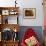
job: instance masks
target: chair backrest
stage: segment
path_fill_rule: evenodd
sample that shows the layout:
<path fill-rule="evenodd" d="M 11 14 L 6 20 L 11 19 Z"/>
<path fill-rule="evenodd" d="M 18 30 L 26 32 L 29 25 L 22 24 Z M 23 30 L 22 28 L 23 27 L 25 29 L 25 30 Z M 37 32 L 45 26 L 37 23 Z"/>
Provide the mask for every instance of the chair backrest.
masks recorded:
<path fill-rule="evenodd" d="M 32 36 L 36 36 L 36 34 L 32 28 L 28 28 L 25 33 L 23 38 L 22 39 L 22 44 L 21 42 L 22 46 L 26 46 L 25 39 L 27 39 Z M 24 43 L 24 44 L 23 45 L 23 43 Z"/>
<path fill-rule="evenodd" d="M 23 39 L 24 37 L 24 40 L 30 37 L 35 36 L 36 38 L 37 35 L 32 28 L 28 28 L 25 33 Z"/>

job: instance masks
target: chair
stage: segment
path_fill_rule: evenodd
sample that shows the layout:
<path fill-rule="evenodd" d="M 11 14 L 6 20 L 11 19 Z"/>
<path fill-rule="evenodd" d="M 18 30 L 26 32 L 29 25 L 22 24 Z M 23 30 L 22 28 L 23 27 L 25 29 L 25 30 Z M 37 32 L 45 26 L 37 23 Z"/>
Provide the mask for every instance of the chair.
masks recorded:
<path fill-rule="evenodd" d="M 38 43 L 33 46 L 41 46 L 41 45 L 38 39 L 37 40 L 37 35 L 32 28 L 28 28 L 24 35 L 24 37 L 22 39 L 21 46 L 27 46 L 28 42 L 26 44 L 25 40 L 28 39 L 29 41 L 29 38 L 33 36 L 34 37 L 36 38 L 37 42 Z M 31 44 L 31 43 L 30 42 L 30 44 Z M 29 46 L 30 46 L 30 45 L 29 44 Z"/>

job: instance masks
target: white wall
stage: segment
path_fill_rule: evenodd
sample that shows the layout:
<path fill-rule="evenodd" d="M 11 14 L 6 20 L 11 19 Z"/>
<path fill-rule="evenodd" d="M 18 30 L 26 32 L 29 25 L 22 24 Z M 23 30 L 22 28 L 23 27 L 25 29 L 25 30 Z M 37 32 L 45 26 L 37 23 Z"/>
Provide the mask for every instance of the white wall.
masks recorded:
<path fill-rule="evenodd" d="M 42 0 L 24 0 L 23 2 L 25 3 L 21 4 L 20 4 L 22 8 L 20 13 L 21 13 L 19 20 L 20 20 L 20 25 L 22 25 L 26 26 L 24 25 L 29 26 L 43 26 L 43 11 Z M 23 8 L 36 8 L 36 19 L 24 19 L 23 16 Z"/>
<path fill-rule="evenodd" d="M 0 6 L 2 7 L 6 6 L 4 7 L 14 6 L 15 5 L 14 1 L 16 0 L 0 0 Z"/>
<path fill-rule="evenodd" d="M 19 19 L 19 24 L 22 26 L 43 26 L 43 11 L 42 0 L 17 0 L 18 4 L 17 6 L 21 7 L 20 8 L 19 12 L 20 10 L 20 13 L 19 16 L 20 14 Z M 23 8 L 36 8 L 36 19 L 24 19 L 23 14 Z M 6 7 L 9 6 L 14 6 L 15 5 L 14 1 L 16 0 L 8 0 L 10 1 L 6 0 L 0 0 L 0 6 L 3 6 L 1 7 L 6 6 Z"/>

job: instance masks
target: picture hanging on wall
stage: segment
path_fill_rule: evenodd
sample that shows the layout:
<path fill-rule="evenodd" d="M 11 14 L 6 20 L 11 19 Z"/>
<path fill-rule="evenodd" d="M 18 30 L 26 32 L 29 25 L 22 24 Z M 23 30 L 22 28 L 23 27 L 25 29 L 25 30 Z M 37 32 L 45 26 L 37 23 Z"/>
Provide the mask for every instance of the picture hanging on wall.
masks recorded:
<path fill-rule="evenodd" d="M 24 16 L 25 19 L 35 19 L 36 17 L 36 8 L 23 8 Z"/>
<path fill-rule="evenodd" d="M 9 10 L 2 10 L 2 15 L 9 15 Z"/>

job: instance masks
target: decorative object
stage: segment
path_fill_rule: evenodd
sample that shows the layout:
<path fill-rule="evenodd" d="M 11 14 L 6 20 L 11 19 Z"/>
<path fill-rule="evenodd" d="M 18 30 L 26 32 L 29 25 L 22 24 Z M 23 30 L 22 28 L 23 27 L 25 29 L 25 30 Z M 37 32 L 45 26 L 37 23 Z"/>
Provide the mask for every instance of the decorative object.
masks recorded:
<path fill-rule="evenodd" d="M 18 40 L 18 32 L 14 32 L 13 40 L 16 41 L 14 40 Z"/>
<path fill-rule="evenodd" d="M 8 24 L 8 19 L 9 18 L 5 19 L 5 24 Z"/>
<path fill-rule="evenodd" d="M 5 41 L 12 40 L 12 30 L 10 28 L 6 28 L 3 30 L 2 39 L 3 40 Z"/>
<path fill-rule="evenodd" d="M 10 10 L 9 14 L 10 12 L 10 15 L 12 15 L 14 14 L 14 10 Z"/>
<path fill-rule="evenodd" d="M 14 32 L 17 32 L 17 29 L 15 27 Z"/>
<path fill-rule="evenodd" d="M 14 10 L 10 10 L 9 13 L 11 15 L 16 15 L 18 13 Z"/>
<path fill-rule="evenodd" d="M 9 15 L 9 10 L 2 10 L 2 15 Z"/>
<path fill-rule="evenodd" d="M 2 24 L 8 24 L 8 16 L 7 15 L 3 15 L 2 22 Z"/>
<path fill-rule="evenodd" d="M 18 0 L 15 0 L 15 8 L 17 3 L 16 1 Z"/>
<path fill-rule="evenodd" d="M 17 40 L 18 40 L 18 33 L 16 27 L 14 30 L 15 34 L 14 32 L 14 41 Z"/>
<path fill-rule="evenodd" d="M 31 19 L 29 18 L 34 19 L 36 18 L 36 8 L 26 8 L 22 9 L 24 10 L 24 18 L 26 18 Z"/>

